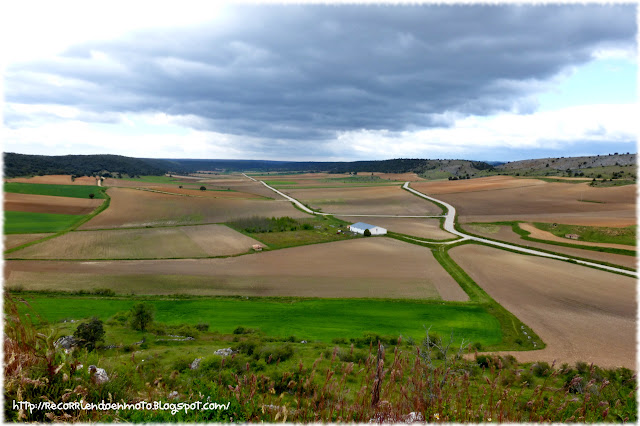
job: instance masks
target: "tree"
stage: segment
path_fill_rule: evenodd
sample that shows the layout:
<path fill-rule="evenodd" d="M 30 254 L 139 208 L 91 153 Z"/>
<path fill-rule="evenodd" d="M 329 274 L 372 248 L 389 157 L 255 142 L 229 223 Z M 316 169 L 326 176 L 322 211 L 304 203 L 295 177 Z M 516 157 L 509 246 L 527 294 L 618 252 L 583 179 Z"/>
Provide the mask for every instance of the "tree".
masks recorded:
<path fill-rule="evenodd" d="M 202 191 L 206 191 L 206 187 L 205 186 L 201 186 L 200 189 Z"/>
<path fill-rule="evenodd" d="M 105 330 L 104 329 L 103 322 L 95 317 L 94 317 L 88 322 L 79 324 L 74 333 L 74 337 L 79 340 L 79 347 L 86 347 L 90 351 L 94 350 L 97 342 L 104 341 Z"/>
<path fill-rule="evenodd" d="M 131 325 L 133 329 L 139 330 L 144 332 L 146 328 L 153 320 L 154 313 L 152 306 L 146 303 L 140 303 L 133 306 L 131 313 Z"/>
<path fill-rule="evenodd" d="M 369 229 L 365 229 L 364 234 L 365 237 L 367 237 L 371 236 L 371 231 Z"/>
<path fill-rule="evenodd" d="M 96 196 L 95 195 L 94 193 L 90 193 L 89 196 L 90 199 L 92 199 Z"/>

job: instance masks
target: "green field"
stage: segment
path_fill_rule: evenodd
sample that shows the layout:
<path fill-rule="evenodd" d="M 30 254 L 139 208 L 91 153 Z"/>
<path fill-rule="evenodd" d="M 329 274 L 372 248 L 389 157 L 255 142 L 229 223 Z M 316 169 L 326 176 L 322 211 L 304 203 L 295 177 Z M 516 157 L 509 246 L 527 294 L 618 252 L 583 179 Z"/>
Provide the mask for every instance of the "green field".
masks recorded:
<path fill-rule="evenodd" d="M 456 339 L 491 345 L 499 343 L 502 338 L 499 322 L 480 305 L 396 300 L 346 299 L 245 298 L 203 298 L 173 299 L 148 297 L 108 298 L 81 296 L 69 296 L 25 293 L 21 295 L 45 321 L 56 322 L 66 319 L 80 319 L 95 316 L 105 321 L 118 312 L 129 310 L 134 304 L 144 300 L 156 308 L 156 321 L 170 325 L 208 323 L 211 329 L 223 333 L 230 333 L 239 326 L 259 329 L 268 335 L 284 337 L 294 335 L 304 340 L 329 342 L 335 338 L 361 337 L 364 331 L 385 335 L 410 337 L 421 339 L 424 335 L 424 325 L 444 336 L 449 336 L 452 331 Z"/>
<path fill-rule="evenodd" d="M 4 234 L 38 233 L 60 232 L 68 228 L 86 216 L 84 215 L 72 215 L 44 213 L 24 212 L 4 211 Z"/>
<path fill-rule="evenodd" d="M 580 236 L 580 241 L 621 244 L 635 246 L 636 242 L 636 225 L 623 228 L 585 226 L 558 224 L 542 223 L 533 223 L 533 225 L 539 229 L 549 232 L 559 237 L 564 238 L 566 234 L 576 234 Z M 572 242 L 568 238 L 567 242 Z"/>
<path fill-rule="evenodd" d="M 103 188 L 97 186 L 81 185 L 40 184 L 9 182 L 4 184 L 4 192 L 26 194 L 58 196 L 77 198 L 89 198 L 89 194 L 94 194 L 94 198 L 102 199 L 106 198 L 103 192 Z"/>

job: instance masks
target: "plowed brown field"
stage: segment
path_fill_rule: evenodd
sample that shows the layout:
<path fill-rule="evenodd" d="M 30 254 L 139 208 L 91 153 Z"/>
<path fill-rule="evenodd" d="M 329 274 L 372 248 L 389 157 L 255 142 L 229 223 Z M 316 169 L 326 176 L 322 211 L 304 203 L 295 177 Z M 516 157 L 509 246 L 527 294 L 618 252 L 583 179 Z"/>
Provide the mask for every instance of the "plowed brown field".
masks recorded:
<path fill-rule="evenodd" d="M 43 176 L 37 176 L 26 178 L 15 178 L 7 179 L 8 182 L 35 183 L 33 184 L 52 184 L 75 185 L 97 185 L 97 182 L 95 178 L 85 176 L 76 178 L 73 182 L 71 179 L 71 175 L 47 175 Z"/>
<path fill-rule="evenodd" d="M 450 249 L 451 256 L 487 293 L 534 330 L 548 344 L 544 350 L 524 352 L 509 352 L 522 362 L 542 361 L 573 364 L 578 361 L 592 362 L 602 367 L 624 366 L 631 369 L 636 368 L 636 279 L 551 259 L 522 255 L 480 245 L 465 245 Z"/>
<path fill-rule="evenodd" d="M 289 189 L 281 191 L 315 208 L 321 208 L 323 212 L 339 214 L 377 214 L 400 215 L 439 215 L 443 213 L 438 206 L 426 200 L 415 196 L 404 190 L 399 186 L 379 186 L 375 187 L 333 188 L 303 189 Z"/>
<path fill-rule="evenodd" d="M 512 243 L 533 248 L 538 248 L 582 258 L 591 259 L 632 268 L 637 268 L 637 257 L 624 255 L 601 252 L 541 243 L 524 240 L 512 230 L 511 226 L 498 226 L 497 232 L 487 232 L 481 227 L 477 227 L 473 225 L 462 225 L 463 229 L 475 234 L 489 238 Z"/>
<path fill-rule="evenodd" d="M 75 262 L 71 261 L 5 261 L 5 286 L 10 287 L 19 285 L 27 289 L 44 289 L 71 290 L 95 288 L 107 286 L 117 292 L 144 294 L 166 294 L 181 293 L 217 295 L 332 297 L 411 298 L 441 298 L 447 300 L 467 300 L 467 295 L 439 264 L 428 249 L 387 238 L 369 238 L 298 247 L 229 258 L 188 260 Z"/>
<path fill-rule="evenodd" d="M 40 195 L 12 193 L 4 193 L 4 209 L 7 211 L 19 211 L 24 212 L 47 213 L 64 214 L 79 215 L 91 213 L 96 208 L 105 200 L 101 199 L 90 199 L 67 197 Z"/>
<path fill-rule="evenodd" d="M 500 176 L 468 180 L 426 183 L 422 182 L 411 184 L 414 188 L 451 204 L 456 208 L 461 223 L 517 220 L 598 226 L 628 226 L 636 223 L 636 185 L 631 185 L 616 187 L 591 187 L 586 184 L 550 183 L 534 179 L 521 179 Z M 579 200 L 599 201 L 601 203 L 583 202 Z"/>
<path fill-rule="evenodd" d="M 110 207 L 106 210 L 81 226 L 80 229 L 93 229 L 158 225 L 168 225 L 224 222 L 241 217 L 262 216 L 270 217 L 275 216 L 308 217 L 308 215 L 294 208 L 290 202 L 286 201 L 241 199 L 202 198 L 173 195 L 138 190 L 127 188 L 109 188 L 107 193 L 112 197 Z"/>
<path fill-rule="evenodd" d="M 71 232 L 61 236 L 9 254 L 5 258 L 40 259 L 109 259 L 156 258 L 184 258 L 229 255 L 248 252 L 257 241 L 223 225 L 201 225 L 166 228 L 140 229 L 123 229 L 115 230 Z"/>
<path fill-rule="evenodd" d="M 198 189 L 193 189 L 173 187 L 163 186 L 159 186 L 151 189 L 151 190 L 183 195 L 198 197 L 233 199 L 263 199 L 264 197 L 244 192 L 219 190 L 208 190 L 202 191 Z"/>

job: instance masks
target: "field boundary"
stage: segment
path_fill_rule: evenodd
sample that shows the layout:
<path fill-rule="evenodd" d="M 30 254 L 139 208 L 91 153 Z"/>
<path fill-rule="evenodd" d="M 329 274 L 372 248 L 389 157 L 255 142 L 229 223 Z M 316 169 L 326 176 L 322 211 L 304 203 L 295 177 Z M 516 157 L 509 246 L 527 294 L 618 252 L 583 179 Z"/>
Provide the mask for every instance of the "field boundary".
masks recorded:
<path fill-rule="evenodd" d="M 84 216 L 68 228 L 64 230 L 49 236 L 33 241 L 29 242 L 13 248 L 4 251 L 4 255 L 9 254 L 36 244 L 41 243 L 65 234 L 74 230 L 108 208 L 110 204 L 111 198 L 107 193 L 106 188 L 100 188 L 99 191 L 103 193 L 105 197 L 105 201 L 99 206 L 91 213 Z"/>

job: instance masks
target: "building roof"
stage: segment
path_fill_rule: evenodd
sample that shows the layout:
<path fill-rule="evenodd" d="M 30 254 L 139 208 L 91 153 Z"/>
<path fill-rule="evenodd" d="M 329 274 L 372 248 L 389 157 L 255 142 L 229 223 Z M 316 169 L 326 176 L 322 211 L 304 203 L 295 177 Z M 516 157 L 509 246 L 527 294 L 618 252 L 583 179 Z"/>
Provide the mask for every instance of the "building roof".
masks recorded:
<path fill-rule="evenodd" d="M 377 226 L 361 222 L 359 222 L 352 225 L 351 226 L 356 228 L 363 229 L 369 229 L 376 228 Z"/>

